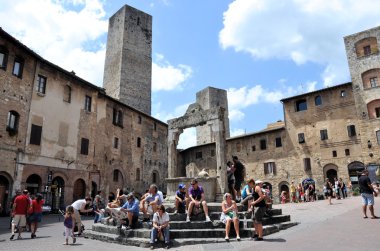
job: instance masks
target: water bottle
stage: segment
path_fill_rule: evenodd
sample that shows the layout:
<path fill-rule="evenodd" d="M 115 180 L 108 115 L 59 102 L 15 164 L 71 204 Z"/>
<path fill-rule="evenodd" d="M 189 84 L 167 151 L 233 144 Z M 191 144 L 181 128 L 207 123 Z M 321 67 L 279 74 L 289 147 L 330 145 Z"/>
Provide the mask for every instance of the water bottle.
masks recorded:
<path fill-rule="evenodd" d="M 245 214 L 244 213 L 243 227 L 245 230 L 247 227 L 247 219 Z"/>

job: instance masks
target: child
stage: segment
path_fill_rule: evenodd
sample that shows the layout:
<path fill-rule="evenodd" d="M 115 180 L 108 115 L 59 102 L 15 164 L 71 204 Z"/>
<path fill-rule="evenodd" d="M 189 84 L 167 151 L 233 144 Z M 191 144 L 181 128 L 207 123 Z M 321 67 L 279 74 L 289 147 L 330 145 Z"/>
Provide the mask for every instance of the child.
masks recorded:
<path fill-rule="evenodd" d="M 176 190 L 175 203 L 176 209 L 175 213 L 187 213 L 188 203 L 189 205 L 189 199 L 186 193 L 186 187 L 184 184 L 180 184 L 177 191 Z"/>
<path fill-rule="evenodd" d="M 76 239 L 74 236 L 75 219 L 74 214 L 74 210 L 73 206 L 68 206 L 66 209 L 65 217 L 64 221 L 65 231 L 66 243 L 65 241 L 64 245 L 68 245 L 68 240 L 70 235 L 73 239 L 73 243 L 76 243 Z"/>

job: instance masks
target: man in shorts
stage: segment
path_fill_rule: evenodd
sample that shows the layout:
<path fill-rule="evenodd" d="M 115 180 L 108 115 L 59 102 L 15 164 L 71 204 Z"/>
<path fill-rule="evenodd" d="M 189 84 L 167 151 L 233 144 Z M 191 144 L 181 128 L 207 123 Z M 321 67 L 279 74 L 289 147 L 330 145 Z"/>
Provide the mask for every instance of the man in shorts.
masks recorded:
<path fill-rule="evenodd" d="M 359 179 L 359 183 L 360 191 L 362 199 L 362 204 L 363 218 L 368 218 L 367 215 L 367 205 L 369 209 L 369 210 L 371 214 L 371 218 L 374 219 L 378 218 L 374 213 L 374 196 L 377 196 L 377 194 L 374 190 L 371 184 L 371 182 L 368 176 L 368 170 L 364 170 L 362 173 L 361 177 Z"/>
<path fill-rule="evenodd" d="M 24 190 L 23 193 L 15 198 L 12 208 L 12 217 L 13 217 L 11 229 L 12 229 L 12 233 L 10 239 L 11 240 L 13 240 L 15 233 L 15 229 L 17 225 L 18 227 L 18 239 L 22 239 L 21 235 L 23 227 L 27 226 L 26 225 L 26 217 L 28 210 L 30 206 L 29 200 L 27 196 L 28 194 L 28 190 Z"/>
<path fill-rule="evenodd" d="M 262 191 L 263 181 L 259 180 L 258 180 L 254 183 L 256 183 L 253 195 L 253 201 L 249 205 L 254 207 L 253 220 L 255 234 L 253 234 L 252 238 L 253 238 L 257 241 L 262 241 L 263 239 L 263 228 L 262 224 L 263 220 L 263 217 L 266 211 L 265 195 L 264 195 Z"/>
<path fill-rule="evenodd" d="M 127 225 L 126 229 L 128 230 L 136 227 L 137 221 L 138 223 L 139 209 L 139 201 L 134 197 L 135 196 L 131 193 L 127 195 L 127 202 L 122 206 L 120 210 L 121 210 L 127 214 L 126 225 Z"/>
<path fill-rule="evenodd" d="M 210 218 L 208 214 L 208 210 L 207 203 L 205 199 L 204 191 L 202 187 L 198 185 L 198 181 L 195 179 L 191 181 L 191 186 L 188 191 L 189 196 L 190 200 L 186 222 L 190 222 L 190 217 L 193 212 L 200 212 L 202 207 L 206 217 L 206 222 L 211 222 Z"/>

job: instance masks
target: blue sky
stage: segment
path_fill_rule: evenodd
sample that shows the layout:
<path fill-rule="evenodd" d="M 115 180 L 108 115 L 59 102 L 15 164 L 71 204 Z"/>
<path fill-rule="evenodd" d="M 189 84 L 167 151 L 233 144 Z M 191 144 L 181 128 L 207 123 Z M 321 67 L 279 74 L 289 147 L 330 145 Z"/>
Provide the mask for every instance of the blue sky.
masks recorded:
<path fill-rule="evenodd" d="M 208 86 L 226 89 L 228 93 L 231 136 L 257 131 L 265 128 L 267 124 L 283 119 L 282 98 L 350 81 L 343 40 L 344 36 L 380 25 L 380 1 L 364 0 L 290 0 L 286 1 L 270 0 L 118 0 L 107 1 L 96 0 L 0 0 L 1 27 L 46 59 L 70 71 L 74 70 L 77 75 L 97 85 L 102 86 L 103 71 L 108 22 L 108 18 L 126 3 L 153 16 L 153 37 L 152 116 L 164 121 L 183 115 L 188 105 L 194 102 L 196 92 Z M 186 130 L 180 139 L 180 147 L 195 145 L 194 130 Z"/>

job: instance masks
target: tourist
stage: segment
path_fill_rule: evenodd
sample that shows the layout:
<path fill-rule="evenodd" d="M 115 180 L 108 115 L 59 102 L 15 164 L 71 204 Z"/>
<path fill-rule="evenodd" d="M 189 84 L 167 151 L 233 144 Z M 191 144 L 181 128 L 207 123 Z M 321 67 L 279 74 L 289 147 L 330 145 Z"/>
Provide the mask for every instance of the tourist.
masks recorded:
<path fill-rule="evenodd" d="M 95 196 L 93 206 L 95 214 L 94 223 L 96 223 L 101 220 L 100 219 L 102 214 L 102 210 L 103 210 L 105 205 L 104 204 L 100 195 L 99 194 Z"/>
<path fill-rule="evenodd" d="M 346 185 L 342 179 L 343 178 L 339 178 L 339 181 L 341 185 L 341 190 L 343 199 L 345 199 L 347 196 L 347 190 Z"/>
<path fill-rule="evenodd" d="M 158 192 L 158 189 L 156 185 L 152 184 L 149 189 L 149 193 L 145 198 L 141 200 L 141 210 L 144 215 L 144 221 L 149 221 L 149 215 L 153 215 L 157 210 L 157 207 L 161 205 L 162 203 L 162 201 L 160 195 L 156 192 Z"/>
<path fill-rule="evenodd" d="M 229 241 L 229 235 L 231 224 L 231 222 L 233 222 L 236 235 L 237 241 L 240 241 L 239 227 L 238 210 L 236 202 L 232 200 L 232 197 L 230 193 L 226 193 L 223 198 L 224 198 L 223 202 L 222 203 L 222 213 L 220 219 L 225 225 L 225 232 L 226 230 L 225 239 L 228 243 Z"/>
<path fill-rule="evenodd" d="M 108 208 L 119 208 L 121 205 L 119 197 L 121 193 L 119 192 L 121 192 L 120 188 L 117 188 L 116 193 L 116 197 L 115 194 L 111 192 L 109 198 L 109 203 L 107 205 Z"/>
<path fill-rule="evenodd" d="M 86 197 L 85 199 L 80 199 L 76 201 L 71 205 L 74 209 L 74 213 L 75 221 L 78 227 L 78 236 L 80 236 L 82 232 L 82 225 L 80 212 L 84 213 L 93 211 L 93 208 L 88 209 L 84 209 L 87 208 L 85 207 L 90 205 L 92 200 L 90 197 Z"/>
<path fill-rule="evenodd" d="M 292 203 L 298 202 L 296 200 L 296 188 L 294 184 L 294 181 L 292 181 L 290 187 L 290 198 Z"/>
<path fill-rule="evenodd" d="M 190 200 L 186 222 L 190 222 L 190 217 L 192 214 L 198 214 L 202 211 L 202 207 L 206 217 L 206 222 L 211 222 L 210 218 L 208 214 L 208 208 L 207 203 L 205 199 L 204 191 L 202 187 L 203 186 L 198 185 L 198 181 L 195 179 L 191 181 L 191 186 L 188 191 L 189 196 L 191 201 Z"/>
<path fill-rule="evenodd" d="M 13 218 L 12 222 L 11 231 L 11 235 L 10 240 L 13 240 L 15 233 L 15 229 L 17 225 L 18 227 L 18 239 L 22 239 L 21 234 L 23 229 L 26 225 L 26 217 L 28 210 L 29 206 L 30 208 L 29 200 L 27 196 L 28 192 L 28 190 L 24 190 L 22 194 L 16 197 L 13 204 L 11 213 Z"/>
<path fill-rule="evenodd" d="M 334 180 L 334 184 L 335 192 L 336 199 L 341 199 L 340 193 L 341 191 L 341 185 L 338 179 L 335 176 Z"/>
<path fill-rule="evenodd" d="M 33 200 L 31 206 L 31 215 L 29 216 L 29 220 L 31 224 L 31 237 L 32 239 L 36 237 L 36 233 L 39 221 L 40 222 L 41 222 L 42 216 L 42 207 L 44 203 L 44 200 L 42 200 L 42 195 L 38 193 L 36 196 L 36 199 Z"/>
<path fill-rule="evenodd" d="M 310 184 L 308 188 L 309 192 L 309 201 L 310 201 L 314 202 L 315 198 L 314 195 L 315 197 L 315 189 L 313 184 Z"/>
<path fill-rule="evenodd" d="M 233 199 L 236 200 L 237 192 L 235 189 L 235 180 L 234 171 L 235 171 L 234 167 L 233 162 L 229 161 L 227 163 L 227 179 L 229 192 L 233 195 Z"/>
<path fill-rule="evenodd" d="M 236 201 L 239 202 L 240 202 L 241 198 L 241 184 L 243 183 L 245 175 L 245 168 L 243 164 L 239 161 L 237 156 L 233 156 L 234 169 L 235 183 L 235 189 L 237 192 L 237 196 Z"/>
<path fill-rule="evenodd" d="M 249 204 L 253 199 L 253 191 L 255 186 L 255 182 L 253 178 L 249 179 L 247 183 L 243 188 L 241 194 L 242 199 L 241 204 L 245 205 L 249 205 Z M 253 209 L 250 207 L 248 207 L 248 210 L 250 211 Z"/>
<path fill-rule="evenodd" d="M 126 225 L 126 229 L 128 230 L 136 227 L 137 221 L 138 223 L 139 209 L 139 201 L 134 197 L 135 196 L 131 193 L 127 195 L 127 202 L 121 207 L 121 211 L 123 211 L 127 214 Z"/>
<path fill-rule="evenodd" d="M 263 183 L 261 180 L 257 180 L 256 183 L 253 195 L 254 199 L 251 203 L 250 207 L 251 206 L 255 207 L 254 208 L 253 216 L 254 230 L 256 233 L 251 237 L 257 241 L 262 241 L 263 239 L 263 227 L 262 225 L 263 217 L 266 211 L 265 195 L 262 193 L 262 189 Z"/>
<path fill-rule="evenodd" d="M 68 245 L 68 240 L 71 235 L 74 244 L 76 241 L 76 239 L 74 235 L 74 228 L 76 224 L 75 218 L 76 219 L 75 215 L 74 208 L 73 206 L 68 206 L 66 209 L 65 215 L 64 217 L 64 221 L 65 233 L 64 231 L 65 239 L 66 240 L 64 244 L 64 245 Z"/>
<path fill-rule="evenodd" d="M 325 183 L 324 188 L 325 192 L 325 196 L 328 200 L 329 205 L 332 205 L 331 200 L 331 199 L 333 192 L 333 187 L 328 178 L 327 177 Z"/>
<path fill-rule="evenodd" d="M 372 220 L 373 219 L 379 218 L 374 214 L 374 196 L 377 196 L 377 194 L 374 190 L 370 180 L 368 176 L 368 170 L 364 170 L 362 173 L 361 177 L 359 179 L 359 184 L 363 207 L 362 205 L 363 217 L 364 218 L 368 218 L 367 215 L 367 206 L 368 206 L 371 216 Z"/>
<path fill-rule="evenodd" d="M 175 205 L 176 209 L 175 213 L 187 213 L 187 212 L 189 201 L 190 200 L 186 192 L 186 186 L 183 184 L 179 184 L 178 189 L 176 192 L 175 199 Z"/>
<path fill-rule="evenodd" d="M 150 244 L 151 244 L 150 249 L 154 249 L 154 245 L 156 241 L 156 239 L 162 240 L 162 238 L 165 242 L 166 249 L 170 249 L 170 235 L 169 218 L 169 214 L 165 211 L 165 207 L 163 205 L 159 205 L 157 208 L 157 212 L 154 213 L 153 218 L 153 226 L 151 231 L 151 235 Z"/>
<path fill-rule="evenodd" d="M 14 200 L 15 202 L 16 197 L 22 194 L 21 190 L 16 190 L 16 193 L 12 198 L 9 204 L 9 208 L 11 212 L 12 212 L 13 208 Z M 13 214 L 11 213 L 10 214 L 9 229 L 11 229 L 12 225 L 13 218 Z M 18 228 L 18 226 L 16 226 L 16 231 Z"/>
<path fill-rule="evenodd" d="M 304 193 L 303 188 L 301 183 L 299 183 L 297 187 L 298 198 L 297 196 L 297 198 L 298 202 L 302 202 L 303 200 L 303 195 Z"/>

